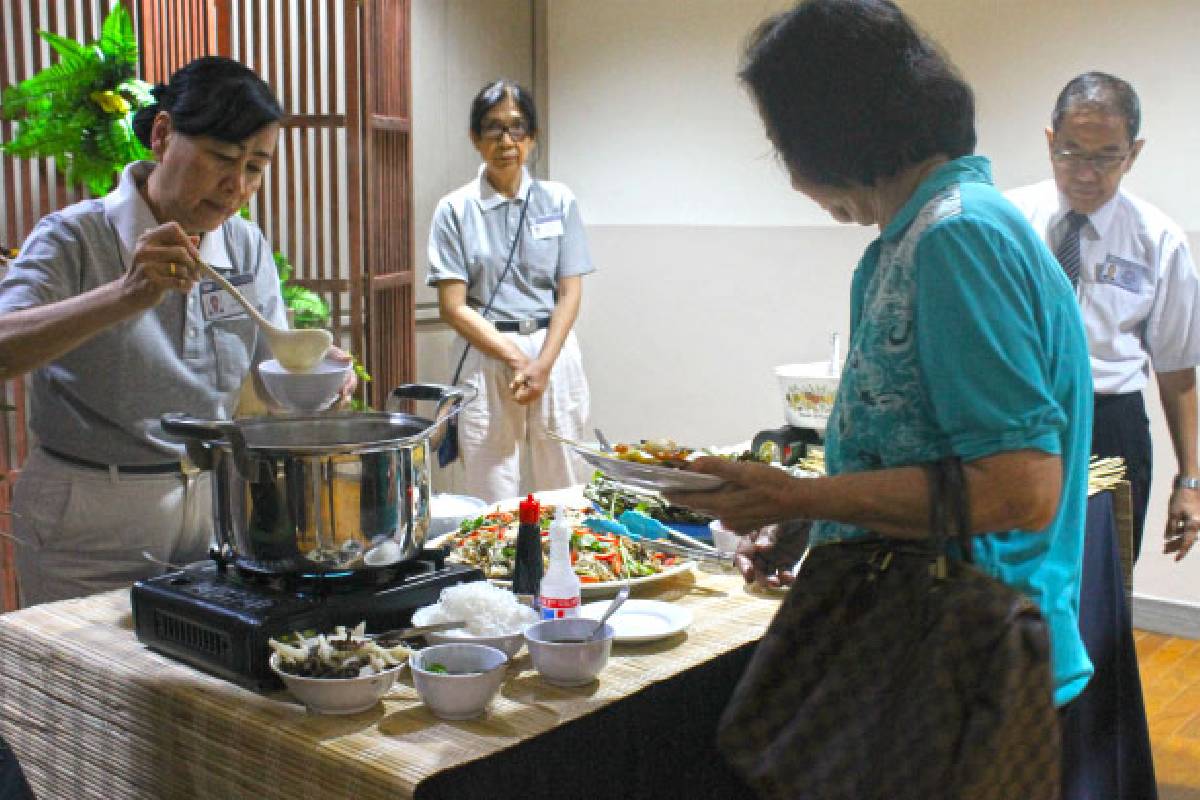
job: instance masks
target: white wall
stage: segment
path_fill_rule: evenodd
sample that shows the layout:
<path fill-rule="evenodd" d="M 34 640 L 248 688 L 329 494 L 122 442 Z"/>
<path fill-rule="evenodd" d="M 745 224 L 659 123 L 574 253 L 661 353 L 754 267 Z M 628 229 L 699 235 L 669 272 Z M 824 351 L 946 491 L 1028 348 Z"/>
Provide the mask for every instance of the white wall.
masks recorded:
<path fill-rule="evenodd" d="M 616 438 L 668 435 L 693 443 L 729 442 L 783 422 L 770 368 L 779 363 L 820 357 L 830 330 L 844 330 L 850 269 L 872 232 L 834 226 L 817 207 L 792 193 L 734 76 L 743 38 L 765 14 L 791 4 L 761 0 L 606 0 L 556 0 L 547 7 L 547 129 L 554 132 L 547 173 L 571 186 L 580 198 L 600 272 L 587 280 L 580 329 L 593 388 L 595 420 Z M 1184 0 L 1132 3 L 1121 0 L 976 0 L 908 0 L 901 5 L 938 39 L 974 87 L 978 97 L 980 151 L 991 156 L 1001 189 L 1048 176 L 1043 131 L 1059 88 L 1081 70 L 1104 69 L 1131 80 L 1142 97 L 1147 148 L 1126 186 L 1159 205 L 1193 235 L 1200 230 L 1200 206 L 1193 193 L 1200 180 L 1200 115 L 1196 108 L 1200 63 L 1193 39 L 1200 26 L 1200 3 Z M 1200 553 L 1178 566 L 1157 553 L 1173 460 L 1152 389 L 1148 394 L 1156 428 L 1158 474 L 1143 554 L 1136 576 L 1138 595 L 1200 605 Z"/>

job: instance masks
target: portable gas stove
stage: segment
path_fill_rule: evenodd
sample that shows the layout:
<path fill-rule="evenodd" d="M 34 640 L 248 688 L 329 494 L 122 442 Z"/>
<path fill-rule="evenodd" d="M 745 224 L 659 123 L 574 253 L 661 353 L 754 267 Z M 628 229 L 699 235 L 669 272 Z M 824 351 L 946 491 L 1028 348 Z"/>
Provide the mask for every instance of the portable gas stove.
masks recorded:
<path fill-rule="evenodd" d="M 353 626 L 365 620 L 368 632 L 380 632 L 409 625 L 414 610 L 438 601 L 443 587 L 484 578 L 477 568 L 445 562 L 445 550 L 422 550 L 418 558 L 387 568 L 315 575 L 273 575 L 249 566 L 234 566 L 215 555 L 213 561 L 196 563 L 182 570 L 135 583 L 131 591 L 135 634 L 147 647 L 237 683 L 259 689 L 282 685 L 267 663 L 271 652 L 267 639 L 294 631 L 330 632 L 337 625 Z"/>

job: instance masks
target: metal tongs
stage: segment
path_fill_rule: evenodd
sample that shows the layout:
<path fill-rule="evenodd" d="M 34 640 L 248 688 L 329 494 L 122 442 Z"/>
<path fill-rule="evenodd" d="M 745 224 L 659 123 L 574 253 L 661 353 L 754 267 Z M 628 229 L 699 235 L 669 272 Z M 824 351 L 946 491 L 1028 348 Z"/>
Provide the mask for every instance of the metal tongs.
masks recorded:
<path fill-rule="evenodd" d="M 367 634 L 366 639 L 374 640 L 401 641 L 407 639 L 419 637 L 425 634 L 455 629 L 465 627 L 466 622 L 462 620 L 395 629 L 373 634 Z"/>
<path fill-rule="evenodd" d="M 715 565 L 725 568 L 735 568 L 734 552 L 721 551 L 710 547 L 691 547 L 661 539 L 644 542 L 646 546 L 652 549 L 694 560 L 701 563 Z"/>

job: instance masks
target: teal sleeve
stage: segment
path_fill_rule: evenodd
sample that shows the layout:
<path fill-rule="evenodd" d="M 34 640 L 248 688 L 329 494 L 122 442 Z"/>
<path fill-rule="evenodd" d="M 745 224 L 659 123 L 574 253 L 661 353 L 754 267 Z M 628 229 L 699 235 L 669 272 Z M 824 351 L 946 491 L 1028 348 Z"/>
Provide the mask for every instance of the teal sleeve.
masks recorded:
<path fill-rule="evenodd" d="M 1047 321 L 1030 258 L 1003 232 L 981 220 L 958 215 L 931 228 L 917 245 L 917 345 L 926 387 L 937 422 L 957 455 L 969 460 L 1012 450 L 1033 449 L 1061 455 L 1061 436 L 1067 422 L 1065 412 L 1052 393 L 1048 371 L 1055 354 L 1048 352 Z"/>

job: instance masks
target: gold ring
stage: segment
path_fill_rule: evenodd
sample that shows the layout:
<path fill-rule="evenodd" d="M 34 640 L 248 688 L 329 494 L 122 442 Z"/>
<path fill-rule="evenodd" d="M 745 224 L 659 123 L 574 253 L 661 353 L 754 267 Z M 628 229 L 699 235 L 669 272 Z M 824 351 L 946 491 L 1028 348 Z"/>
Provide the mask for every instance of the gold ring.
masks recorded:
<path fill-rule="evenodd" d="M 172 262 L 169 266 L 169 274 L 173 277 L 177 275 L 176 265 Z"/>

